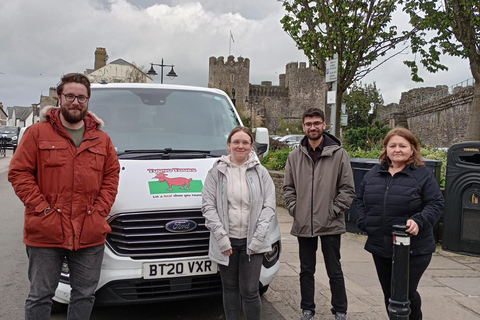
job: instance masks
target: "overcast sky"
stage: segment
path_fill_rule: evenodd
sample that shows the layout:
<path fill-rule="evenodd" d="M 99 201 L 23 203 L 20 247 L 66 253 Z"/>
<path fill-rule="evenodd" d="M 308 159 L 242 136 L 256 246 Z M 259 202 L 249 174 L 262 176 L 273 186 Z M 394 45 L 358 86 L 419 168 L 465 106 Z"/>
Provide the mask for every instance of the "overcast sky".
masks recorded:
<path fill-rule="evenodd" d="M 0 101 L 5 106 L 29 106 L 33 103 L 38 103 L 41 94 L 48 95 L 48 87 L 55 87 L 63 74 L 73 72 L 83 72 L 94 67 L 94 52 L 97 46 L 106 48 L 110 62 L 120 58 L 149 70 L 149 63 L 160 63 L 163 57 L 165 64 L 174 64 L 178 76 L 175 80 L 165 79 L 166 83 L 208 86 L 208 59 L 212 56 L 240 56 L 250 59 L 250 83 L 257 84 L 267 79 L 278 86 L 278 75 L 284 73 L 286 64 L 293 61 L 307 62 L 305 55 L 297 49 L 294 42 L 282 29 L 279 21 L 285 13 L 280 2 L 273 0 L 203 0 L 199 1 L 183 0 L 81 0 L 74 1 L 56 0 L 0 0 Z M 443 61 L 450 67 L 450 71 L 431 74 L 420 72 L 426 82 L 418 84 L 411 81 L 409 69 L 401 63 L 410 56 L 404 54 L 390 60 L 365 77 L 362 83 L 371 83 L 375 81 L 386 103 L 399 102 L 401 92 L 415 88 L 444 84 L 450 86 L 472 78 L 467 61 L 456 58 L 445 57 Z M 397 15 L 397 24 L 407 22 L 403 16 Z M 230 48 L 230 30 L 234 38 Z M 159 76 L 155 76 L 155 82 L 160 82 Z"/>

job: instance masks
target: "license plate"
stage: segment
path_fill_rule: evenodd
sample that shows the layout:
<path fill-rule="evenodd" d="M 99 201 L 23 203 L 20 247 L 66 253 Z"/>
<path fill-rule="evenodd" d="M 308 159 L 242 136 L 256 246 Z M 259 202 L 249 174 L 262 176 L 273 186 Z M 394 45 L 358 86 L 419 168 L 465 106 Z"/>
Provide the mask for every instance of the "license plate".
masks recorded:
<path fill-rule="evenodd" d="M 209 259 L 194 259 L 196 260 L 175 261 L 167 262 L 147 263 L 143 263 L 143 279 L 154 279 L 163 278 L 180 277 L 196 275 L 200 275 L 213 274 L 217 273 L 217 264 Z"/>

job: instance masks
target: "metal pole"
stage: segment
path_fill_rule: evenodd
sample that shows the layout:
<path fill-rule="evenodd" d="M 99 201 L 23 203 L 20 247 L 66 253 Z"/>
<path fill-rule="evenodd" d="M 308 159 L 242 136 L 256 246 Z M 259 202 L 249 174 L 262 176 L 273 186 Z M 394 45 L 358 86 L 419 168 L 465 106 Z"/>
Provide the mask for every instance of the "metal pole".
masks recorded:
<path fill-rule="evenodd" d="M 403 319 L 408 320 L 410 312 L 410 303 L 408 295 L 409 287 L 409 269 L 410 247 L 410 234 L 406 233 L 407 227 L 404 225 L 393 225 L 393 247 L 392 268 L 391 291 L 391 297 L 389 300 L 388 313 L 391 320 Z"/>

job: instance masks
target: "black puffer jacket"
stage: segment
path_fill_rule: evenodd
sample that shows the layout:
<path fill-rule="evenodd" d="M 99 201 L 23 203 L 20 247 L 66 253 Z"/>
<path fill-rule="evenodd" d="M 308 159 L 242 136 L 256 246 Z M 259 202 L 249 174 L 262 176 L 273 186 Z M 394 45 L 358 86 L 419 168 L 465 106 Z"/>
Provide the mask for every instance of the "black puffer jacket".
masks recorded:
<path fill-rule="evenodd" d="M 424 166 L 416 167 L 412 164 L 406 167 L 392 177 L 385 162 L 373 167 L 365 176 L 357 193 L 355 201 L 358 216 L 356 222 L 359 229 L 366 232 L 368 236 L 365 249 L 373 254 L 385 257 L 392 257 L 392 226 L 396 224 L 405 224 L 408 219 L 412 219 L 418 224 L 419 232 L 416 236 L 411 236 L 411 255 L 417 255 L 435 252 L 435 240 L 433 234 L 433 227 L 443 211 L 444 200 L 439 187 L 431 171 Z"/>

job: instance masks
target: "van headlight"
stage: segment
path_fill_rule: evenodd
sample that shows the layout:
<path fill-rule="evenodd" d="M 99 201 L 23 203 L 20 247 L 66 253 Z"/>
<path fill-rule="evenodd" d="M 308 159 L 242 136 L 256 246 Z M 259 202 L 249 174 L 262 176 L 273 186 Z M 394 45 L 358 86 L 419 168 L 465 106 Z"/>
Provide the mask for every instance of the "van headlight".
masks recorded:
<path fill-rule="evenodd" d="M 265 253 L 263 259 L 263 263 L 262 263 L 265 268 L 269 268 L 273 266 L 279 259 L 280 258 L 281 246 L 280 240 L 279 240 L 272 245 L 272 250 L 269 252 Z"/>

